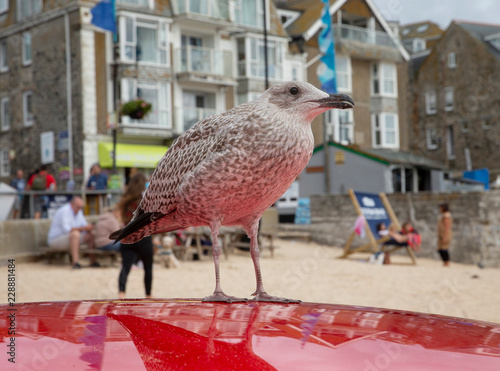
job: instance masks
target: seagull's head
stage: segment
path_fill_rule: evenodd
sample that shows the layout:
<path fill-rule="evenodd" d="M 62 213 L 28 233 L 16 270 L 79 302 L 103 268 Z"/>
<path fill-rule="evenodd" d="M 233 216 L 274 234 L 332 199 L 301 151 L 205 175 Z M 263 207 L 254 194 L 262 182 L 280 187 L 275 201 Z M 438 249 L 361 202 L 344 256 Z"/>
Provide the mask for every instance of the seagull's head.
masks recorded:
<path fill-rule="evenodd" d="M 301 115 L 306 121 L 310 122 L 318 115 L 330 109 L 345 109 L 354 107 L 354 102 L 351 97 L 345 94 L 329 94 L 322 91 L 307 82 L 292 81 L 277 84 L 268 89 L 262 97 L 267 97 L 269 103 L 273 104 L 290 114 L 295 115 Z"/>

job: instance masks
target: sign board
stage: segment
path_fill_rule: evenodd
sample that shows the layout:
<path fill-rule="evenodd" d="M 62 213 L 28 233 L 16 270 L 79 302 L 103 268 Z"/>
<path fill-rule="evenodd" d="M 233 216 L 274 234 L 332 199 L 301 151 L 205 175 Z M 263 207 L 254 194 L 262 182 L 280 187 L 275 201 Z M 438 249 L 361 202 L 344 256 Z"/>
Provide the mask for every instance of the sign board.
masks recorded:
<path fill-rule="evenodd" d="M 370 227 L 371 230 L 374 236 L 378 237 L 376 225 L 380 223 L 385 223 L 387 227 L 391 224 L 391 220 L 378 194 L 367 193 L 355 192 L 355 196 L 358 202 L 361 209 L 362 213 Z"/>
<path fill-rule="evenodd" d="M 68 131 L 66 130 L 58 133 L 57 150 L 57 151 L 61 152 L 62 151 L 68 151 L 69 149 L 69 144 Z"/>
<path fill-rule="evenodd" d="M 49 219 L 53 218 L 57 210 L 65 204 L 69 202 L 73 196 L 71 195 L 49 195 L 48 198 L 48 203 L 47 214 Z"/>
<path fill-rule="evenodd" d="M 53 130 L 48 132 L 44 132 L 40 134 L 41 161 L 41 164 L 48 164 L 54 162 L 54 134 Z"/>

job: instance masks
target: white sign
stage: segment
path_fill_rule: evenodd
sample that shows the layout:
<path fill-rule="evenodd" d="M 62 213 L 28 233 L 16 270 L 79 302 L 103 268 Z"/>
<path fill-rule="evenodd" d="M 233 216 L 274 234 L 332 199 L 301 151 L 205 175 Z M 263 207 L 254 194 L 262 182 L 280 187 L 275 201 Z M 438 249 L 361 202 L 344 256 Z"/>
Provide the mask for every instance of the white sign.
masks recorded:
<path fill-rule="evenodd" d="M 53 163 L 54 161 L 54 134 L 53 130 L 48 132 L 40 133 L 41 162 L 41 164 L 46 164 Z"/>

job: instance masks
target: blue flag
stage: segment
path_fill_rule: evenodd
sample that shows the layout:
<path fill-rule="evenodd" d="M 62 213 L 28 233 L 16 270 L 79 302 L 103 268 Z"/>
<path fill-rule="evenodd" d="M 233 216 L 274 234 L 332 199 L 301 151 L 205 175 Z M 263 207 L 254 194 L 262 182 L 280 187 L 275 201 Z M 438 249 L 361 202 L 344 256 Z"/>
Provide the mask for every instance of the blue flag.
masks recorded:
<path fill-rule="evenodd" d="M 91 23 L 101 28 L 111 32 L 116 33 L 116 25 L 115 16 L 114 1 L 105 0 L 100 2 L 95 6 L 91 9 L 92 19 Z"/>
<path fill-rule="evenodd" d="M 320 64 L 317 71 L 318 77 L 321 84 L 321 89 L 330 94 L 337 93 L 336 75 L 335 68 L 335 49 L 332 24 L 329 12 L 329 0 L 322 0 L 324 6 L 321 18 L 324 25 L 319 35 L 318 40 L 320 52 L 324 55 L 320 59 Z"/>

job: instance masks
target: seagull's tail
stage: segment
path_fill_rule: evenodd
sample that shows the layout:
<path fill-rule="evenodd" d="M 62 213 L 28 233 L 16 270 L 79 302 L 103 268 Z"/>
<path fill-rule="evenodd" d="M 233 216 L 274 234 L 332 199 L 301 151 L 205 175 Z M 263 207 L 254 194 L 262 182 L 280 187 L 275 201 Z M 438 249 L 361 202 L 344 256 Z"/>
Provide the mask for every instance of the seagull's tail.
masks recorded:
<path fill-rule="evenodd" d="M 125 227 L 110 234 L 109 237 L 110 239 L 115 240 L 115 243 L 121 240 L 126 243 L 133 243 L 138 241 L 148 235 L 152 233 L 152 229 L 147 227 L 153 222 L 161 218 L 165 214 L 159 213 L 141 213 L 133 218 Z"/>

